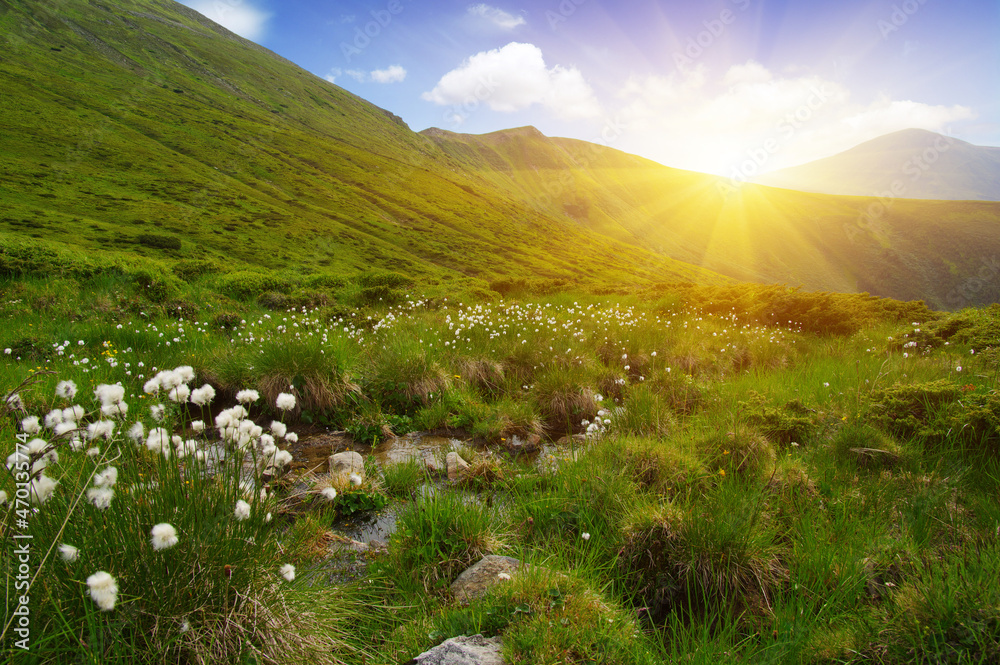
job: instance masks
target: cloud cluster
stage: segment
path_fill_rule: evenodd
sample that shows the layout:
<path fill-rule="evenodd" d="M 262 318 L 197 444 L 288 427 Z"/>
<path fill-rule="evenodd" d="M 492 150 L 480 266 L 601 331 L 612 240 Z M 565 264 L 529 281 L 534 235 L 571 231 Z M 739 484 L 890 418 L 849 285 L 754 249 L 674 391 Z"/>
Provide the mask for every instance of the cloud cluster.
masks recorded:
<path fill-rule="evenodd" d="M 258 9 L 246 2 L 233 1 L 227 2 L 216 0 L 185 0 L 184 4 L 233 32 L 252 41 L 258 41 L 265 35 L 271 14 Z"/>
<path fill-rule="evenodd" d="M 431 91 L 423 93 L 422 98 L 440 105 L 465 106 L 484 103 L 493 111 L 514 112 L 539 104 L 556 117 L 564 120 L 597 117 L 602 111 L 593 90 L 576 67 L 546 66 L 541 49 L 532 44 L 512 42 L 501 48 L 477 53 L 464 61 L 460 66 L 444 75 Z"/>
<path fill-rule="evenodd" d="M 475 17 L 484 18 L 495 26 L 505 30 L 511 30 L 521 25 L 527 24 L 524 16 L 515 16 L 499 8 L 488 5 L 484 3 L 468 6 L 468 14 Z"/>
<path fill-rule="evenodd" d="M 335 83 L 338 78 L 345 75 L 350 77 L 360 83 L 371 81 L 383 84 L 402 82 L 406 78 L 407 70 L 400 65 L 391 65 L 384 69 L 379 69 L 368 72 L 363 70 L 334 68 L 329 71 L 325 77 L 328 82 Z"/>
<path fill-rule="evenodd" d="M 757 62 L 747 61 L 714 76 L 702 65 L 666 75 L 631 76 L 622 87 L 620 116 L 627 129 L 615 147 L 649 156 L 667 165 L 746 179 L 756 174 L 825 157 L 889 132 L 915 127 L 943 133 L 950 123 L 975 116 L 969 108 L 957 105 L 948 107 L 883 98 L 864 104 L 853 101 L 849 90 L 844 86 L 816 75 L 778 76 Z"/>

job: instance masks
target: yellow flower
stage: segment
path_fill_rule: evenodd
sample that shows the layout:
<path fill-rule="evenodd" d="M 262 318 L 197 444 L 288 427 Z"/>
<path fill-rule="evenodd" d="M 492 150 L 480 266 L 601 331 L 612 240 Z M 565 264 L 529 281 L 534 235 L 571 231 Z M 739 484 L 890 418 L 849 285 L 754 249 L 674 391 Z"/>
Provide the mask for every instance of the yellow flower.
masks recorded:
<path fill-rule="evenodd" d="M 725 477 L 726 473 L 725 474 L 725 470 L 721 469 L 719 470 L 719 474 L 721 477 Z"/>

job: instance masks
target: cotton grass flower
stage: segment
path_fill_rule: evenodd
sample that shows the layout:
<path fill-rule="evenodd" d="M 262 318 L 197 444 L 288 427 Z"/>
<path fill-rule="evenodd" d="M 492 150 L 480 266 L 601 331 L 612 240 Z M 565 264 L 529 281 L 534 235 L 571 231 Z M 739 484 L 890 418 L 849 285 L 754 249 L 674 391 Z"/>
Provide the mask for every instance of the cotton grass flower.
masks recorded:
<path fill-rule="evenodd" d="M 115 578 L 105 571 L 98 571 L 87 578 L 86 582 L 89 588 L 89 592 L 92 598 L 103 611 L 110 611 L 114 609 L 117 599 L 119 589 L 117 584 Z"/>
<path fill-rule="evenodd" d="M 108 441 L 112 438 L 115 427 L 115 422 L 108 420 L 99 420 L 89 424 L 87 428 L 87 435 L 89 439 L 94 440 L 102 437 Z"/>
<path fill-rule="evenodd" d="M 286 411 L 296 408 L 296 400 L 295 396 L 289 393 L 280 393 L 276 399 L 276 406 L 279 410 Z"/>
<path fill-rule="evenodd" d="M 63 543 L 59 545 L 59 550 L 62 560 L 69 563 L 74 562 L 78 559 L 79 549 L 69 544 Z"/>
<path fill-rule="evenodd" d="M 360 475 L 356 473 L 351 473 L 349 476 L 349 481 L 351 485 L 356 487 L 361 485 L 363 481 Z"/>
<path fill-rule="evenodd" d="M 183 384 L 171 389 L 168 394 L 170 400 L 176 403 L 183 403 L 187 402 L 191 392 L 190 388 L 186 384 Z"/>
<path fill-rule="evenodd" d="M 79 421 L 85 416 L 86 412 L 81 405 L 77 404 L 66 408 L 62 410 L 62 415 L 63 421 Z"/>
<path fill-rule="evenodd" d="M 29 490 L 29 499 L 34 504 L 44 504 L 51 496 L 58 482 L 43 474 L 36 478 L 30 483 Z"/>
<path fill-rule="evenodd" d="M 150 406 L 150 413 L 152 418 L 157 421 L 162 421 L 165 415 L 165 406 L 162 404 L 158 404 Z"/>
<path fill-rule="evenodd" d="M 151 531 L 151 543 L 155 551 L 160 551 L 172 547 L 178 543 L 178 539 L 176 530 L 170 523 L 159 523 L 154 526 Z"/>
<path fill-rule="evenodd" d="M 105 469 L 94 476 L 94 485 L 98 487 L 111 487 L 116 484 L 118 476 L 118 470 L 115 466 L 110 466 Z"/>
<path fill-rule="evenodd" d="M 293 432 L 289 432 L 283 437 L 287 442 L 294 443 L 298 441 L 298 437 L 297 433 Z"/>
<path fill-rule="evenodd" d="M 36 434 L 40 432 L 41 426 L 38 415 L 24 418 L 21 422 L 21 427 L 23 432 L 27 434 Z"/>
<path fill-rule="evenodd" d="M 260 399 L 259 392 L 251 389 L 246 389 L 238 392 L 236 396 L 237 401 L 243 404 L 247 404 L 255 402 Z"/>
<path fill-rule="evenodd" d="M 284 564 L 280 569 L 280 573 L 286 580 L 290 582 L 295 579 L 295 569 L 294 565 L 290 564 Z"/>
<path fill-rule="evenodd" d="M 99 400 L 104 405 L 108 405 L 115 404 L 122 401 L 124 397 L 124 387 L 116 384 L 99 384 L 94 391 L 95 398 Z"/>
<path fill-rule="evenodd" d="M 177 367 L 173 370 L 174 374 L 179 378 L 182 383 L 189 383 L 195 379 L 195 374 L 194 370 L 191 366 L 186 365 Z"/>
<path fill-rule="evenodd" d="M 140 422 L 136 422 L 129 430 L 127 434 L 128 438 L 138 445 L 141 445 L 145 437 L 144 428 L 143 424 Z"/>
<path fill-rule="evenodd" d="M 245 501 L 241 499 L 236 502 L 234 513 L 237 520 L 242 521 L 248 519 L 250 516 L 250 505 Z"/>
<path fill-rule="evenodd" d="M 128 404 L 122 401 L 114 403 L 102 405 L 101 412 L 103 416 L 111 418 L 122 418 L 127 415 L 128 409 Z"/>
<path fill-rule="evenodd" d="M 109 487 L 94 487 L 87 490 L 86 494 L 87 500 L 91 502 L 98 510 L 105 510 L 109 508 L 114 495 L 114 490 Z"/>
<path fill-rule="evenodd" d="M 270 429 L 274 437 L 280 438 L 284 437 L 287 432 L 287 428 L 285 424 L 279 421 L 271 421 Z"/>
<path fill-rule="evenodd" d="M 201 433 L 205 429 L 205 425 L 204 421 L 200 420 L 195 420 L 190 423 L 190 428 L 195 432 Z"/>
<path fill-rule="evenodd" d="M 58 383 L 55 392 L 56 396 L 68 400 L 73 400 L 77 392 L 77 385 L 71 380 L 65 380 Z"/>
<path fill-rule="evenodd" d="M 212 402 L 216 395 L 215 390 L 210 384 L 206 384 L 192 391 L 191 390 L 190 401 L 199 406 L 206 406 Z"/>
<path fill-rule="evenodd" d="M 46 428 L 53 429 L 64 420 L 62 409 L 54 409 L 45 416 L 44 423 Z"/>
<path fill-rule="evenodd" d="M 326 500 L 331 501 L 335 500 L 337 496 L 337 492 L 335 488 L 331 487 L 327 487 L 322 490 L 321 494 Z"/>

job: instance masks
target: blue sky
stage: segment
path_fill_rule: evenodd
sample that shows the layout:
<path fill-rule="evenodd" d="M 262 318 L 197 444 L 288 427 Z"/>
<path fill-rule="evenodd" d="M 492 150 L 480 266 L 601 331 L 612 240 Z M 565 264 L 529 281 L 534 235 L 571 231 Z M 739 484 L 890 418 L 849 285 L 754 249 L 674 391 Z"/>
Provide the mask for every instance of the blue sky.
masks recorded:
<path fill-rule="evenodd" d="M 715 0 L 707 2 L 620 0 L 567 0 L 467 2 L 448 0 L 184 0 L 187 5 L 325 79 L 399 115 L 417 132 L 430 126 L 472 134 L 531 124 L 549 136 L 566 136 L 601 143 L 675 167 L 743 177 L 828 156 L 883 134 L 913 126 L 943 133 L 980 145 L 1000 145 L 1000 3 L 996 0 Z"/>

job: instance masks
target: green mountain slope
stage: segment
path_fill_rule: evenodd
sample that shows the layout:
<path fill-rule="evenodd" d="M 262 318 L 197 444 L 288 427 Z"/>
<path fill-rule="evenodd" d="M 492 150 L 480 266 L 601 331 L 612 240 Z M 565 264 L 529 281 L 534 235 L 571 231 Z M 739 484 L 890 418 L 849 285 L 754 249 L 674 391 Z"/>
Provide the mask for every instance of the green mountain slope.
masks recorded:
<path fill-rule="evenodd" d="M 0 0 L 0 80 L 5 130 L 0 135 L 0 242 L 33 237 L 90 255 L 146 256 L 167 262 L 208 257 L 229 266 L 347 274 L 390 268 L 429 284 L 463 280 L 473 288 L 507 280 L 538 279 L 594 289 L 629 288 L 664 282 L 723 282 L 733 279 L 799 285 L 815 290 L 862 291 L 950 308 L 1000 299 L 995 256 L 1000 256 L 1000 203 L 938 202 L 826 196 L 747 185 L 736 189 L 718 177 L 677 170 L 606 147 L 570 139 L 548 138 L 529 127 L 472 137 L 434 129 L 413 133 L 399 118 L 311 74 L 170 0 L 59 1 L 34 3 Z"/>
<path fill-rule="evenodd" d="M 531 127 L 480 136 L 461 135 L 434 129 L 424 131 L 448 154 L 462 163 L 466 173 L 508 190 L 525 202 L 550 215 L 566 214 L 582 227 L 743 280 L 801 285 L 809 289 L 849 292 L 862 291 L 903 299 L 925 299 L 933 306 L 946 309 L 1000 300 L 1000 204 L 994 202 L 887 199 L 822 195 L 751 185 L 735 187 L 725 178 L 673 169 L 609 148 L 570 139 L 546 138 Z"/>
<path fill-rule="evenodd" d="M 229 32 L 177 3 L 151 0 L 118 0 L 101 4 L 70 0 L 56 3 L 0 2 L 0 29 L 7 42 L 0 64 L 5 130 L 0 137 L 0 233 L 36 236 L 91 251 L 127 251 L 173 259 L 211 257 L 269 267 L 356 271 L 378 266 L 428 279 L 470 276 L 540 277 L 592 284 L 670 280 L 719 281 L 719 276 L 653 253 L 596 236 L 561 215 L 546 215 L 491 188 L 481 188 L 455 172 L 454 162 L 429 140 L 411 131 L 396 117 Z M 137 240 L 157 235 L 180 241 L 180 250 L 150 248 Z"/>

